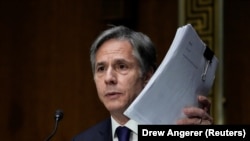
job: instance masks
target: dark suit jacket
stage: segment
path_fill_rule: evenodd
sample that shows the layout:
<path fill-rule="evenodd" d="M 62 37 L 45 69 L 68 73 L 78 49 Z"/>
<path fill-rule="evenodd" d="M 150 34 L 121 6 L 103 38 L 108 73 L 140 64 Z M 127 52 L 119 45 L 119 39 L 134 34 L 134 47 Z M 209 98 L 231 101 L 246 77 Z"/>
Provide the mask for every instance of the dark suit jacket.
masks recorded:
<path fill-rule="evenodd" d="M 112 131 L 111 122 L 111 118 L 109 118 L 105 120 L 92 127 L 85 131 L 79 134 L 74 137 L 73 137 L 72 141 L 110 141 L 114 140 L 112 138 Z"/>

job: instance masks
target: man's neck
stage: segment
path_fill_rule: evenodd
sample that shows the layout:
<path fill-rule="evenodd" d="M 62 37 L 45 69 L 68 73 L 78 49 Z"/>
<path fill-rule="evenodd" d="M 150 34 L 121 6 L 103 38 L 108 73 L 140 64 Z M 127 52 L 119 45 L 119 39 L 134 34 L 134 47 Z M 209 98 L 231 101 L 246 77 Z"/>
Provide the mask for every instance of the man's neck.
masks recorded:
<path fill-rule="evenodd" d="M 124 125 L 125 124 L 129 121 L 129 118 L 123 114 L 121 113 L 111 113 L 111 115 L 114 119 L 114 120 L 120 124 L 120 125 Z"/>

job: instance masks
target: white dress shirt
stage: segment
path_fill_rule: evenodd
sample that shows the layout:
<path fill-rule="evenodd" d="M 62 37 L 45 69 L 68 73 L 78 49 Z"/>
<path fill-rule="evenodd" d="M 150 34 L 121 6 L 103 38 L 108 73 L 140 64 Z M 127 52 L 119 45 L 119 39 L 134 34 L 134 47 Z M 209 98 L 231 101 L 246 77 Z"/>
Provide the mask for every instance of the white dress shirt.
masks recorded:
<path fill-rule="evenodd" d="M 121 125 L 114 120 L 112 116 L 111 116 L 112 132 L 113 141 L 118 141 L 118 138 L 115 132 L 117 127 L 120 126 L 125 126 L 131 130 L 130 137 L 130 141 L 138 141 L 138 123 L 133 120 L 130 119 L 125 125 Z"/>

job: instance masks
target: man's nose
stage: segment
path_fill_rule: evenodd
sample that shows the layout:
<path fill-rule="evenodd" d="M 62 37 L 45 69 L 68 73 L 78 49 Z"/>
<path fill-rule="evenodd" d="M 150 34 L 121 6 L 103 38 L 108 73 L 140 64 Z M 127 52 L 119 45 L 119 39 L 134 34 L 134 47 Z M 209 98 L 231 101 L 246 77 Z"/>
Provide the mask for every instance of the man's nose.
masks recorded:
<path fill-rule="evenodd" d="M 105 79 L 105 83 L 108 84 L 116 84 L 117 83 L 117 79 L 115 70 L 112 68 L 108 68 L 107 72 L 106 70 Z"/>

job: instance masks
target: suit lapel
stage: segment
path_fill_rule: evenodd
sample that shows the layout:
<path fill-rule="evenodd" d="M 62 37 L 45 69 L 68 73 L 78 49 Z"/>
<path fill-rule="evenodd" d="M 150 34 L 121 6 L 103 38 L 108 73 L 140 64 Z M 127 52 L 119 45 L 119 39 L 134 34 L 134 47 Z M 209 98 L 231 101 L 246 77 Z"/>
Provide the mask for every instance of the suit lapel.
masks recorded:
<path fill-rule="evenodd" d="M 112 137 L 112 129 L 111 122 L 111 118 L 109 118 L 105 121 L 104 122 L 104 123 L 100 129 L 99 127 L 99 130 L 100 140 L 107 141 L 112 141 L 113 140 Z"/>

